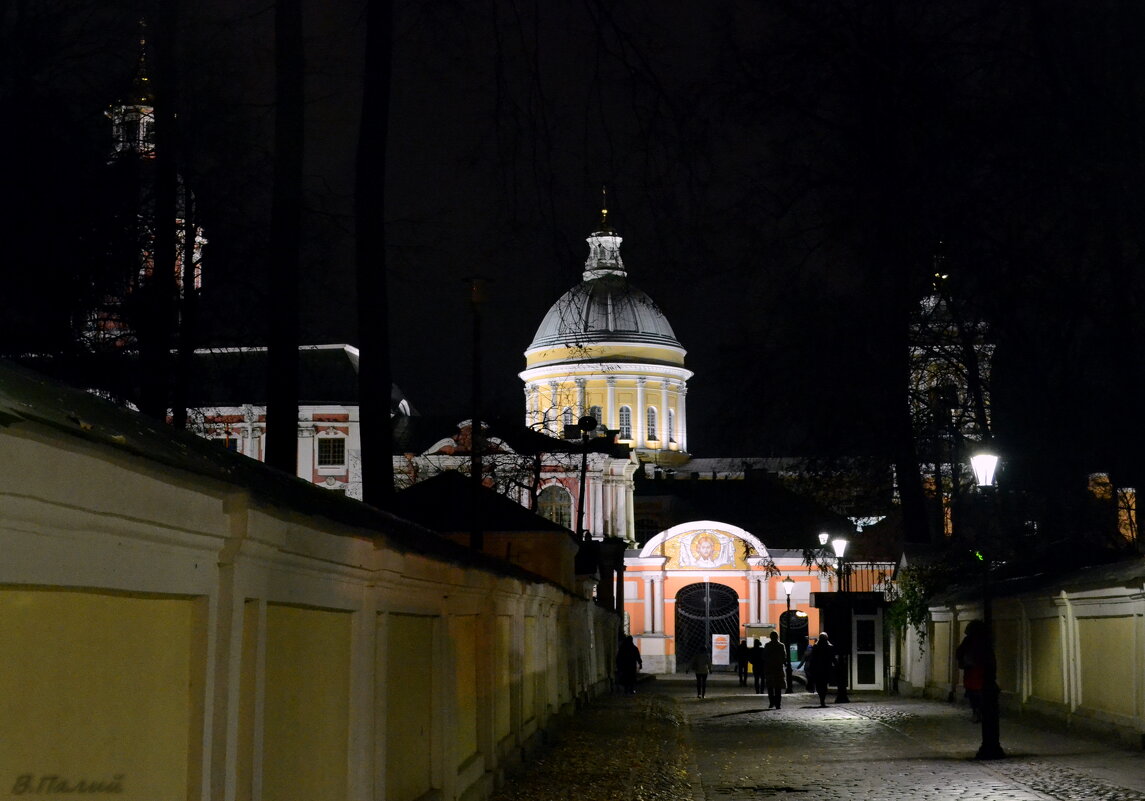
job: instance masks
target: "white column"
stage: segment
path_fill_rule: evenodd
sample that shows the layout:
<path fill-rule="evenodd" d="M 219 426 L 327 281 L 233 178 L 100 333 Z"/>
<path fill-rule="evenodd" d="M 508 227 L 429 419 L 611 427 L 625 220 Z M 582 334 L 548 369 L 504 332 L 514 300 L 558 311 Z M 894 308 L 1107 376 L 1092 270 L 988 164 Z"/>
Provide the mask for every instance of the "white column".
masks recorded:
<path fill-rule="evenodd" d="M 551 411 L 552 430 L 557 432 L 559 435 L 563 433 L 561 427 L 561 409 L 559 403 L 559 385 L 557 381 L 549 381 L 551 397 L 549 406 Z M 549 422 L 550 418 L 549 410 L 543 410 L 543 417 L 546 422 Z"/>
<path fill-rule="evenodd" d="M 677 413 L 678 439 L 680 450 L 685 452 L 688 450 L 687 443 L 687 421 L 685 404 L 687 389 L 686 385 L 681 383 L 678 392 L 678 408 Z"/>
<path fill-rule="evenodd" d="M 749 575 L 748 583 L 749 593 L 749 602 L 748 623 L 754 624 L 758 622 L 758 618 L 759 600 L 758 596 L 759 592 L 759 585 L 757 579 Z"/>
<path fill-rule="evenodd" d="M 766 577 L 756 579 L 759 587 L 757 595 L 761 598 L 759 624 L 767 624 L 770 620 L 770 609 L 769 611 L 770 599 L 768 593 L 768 581 Z"/>
<path fill-rule="evenodd" d="M 590 530 L 600 532 L 605 530 L 604 498 L 606 490 L 602 468 L 593 474 L 588 487 L 592 493 L 592 500 L 589 507 L 594 527 Z"/>
<path fill-rule="evenodd" d="M 645 386 L 646 380 L 643 376 L 636 379 L 636 407 L 633 411 L 633 436 L 635 447 L 641 448 L 647 447 L 646 430 Z"/>
<path fill-rule="evenodd" d="M 604 416 L 606 421 L 606 427 L 614 430 L 619 427 L 618 420 L 618 413 L 615 400 L 615 395 L 616 379 L 611 377 L 606 379 L 607 387 L 607 407 L 604 411 Z"/>
<path fill-rule="evenodd" d="M 575 382 L 577 389 L 577 395 L 578 413 L 577 418 L 587 415 L 586 400 L 586 380 L 583 378 L 576 378 Z"/>
<path fill-rule="evenodd" d="M 653 631 L 659 633 L 664 632 L 664 591 L 663 576 L 654 576 L 652 585 L 654 593 L 653 613 L 654 617 L 653 622 Z"/>
<path fill-rule="evenodd" d="M 651 576 L 644 576 L 643 581 L 644 631 L 649 632 L 654 631 L 654 594 L 653 590 L 654 584 L 653 580 Z"/>
<path fill-rule="evenodd" d="M 607 476 L 602 474 L 601 484 L 602 508 L 602 527 L 595 533 L 603 537 L 610 536 L 616 533 L 615 511 L 616 507 L 614 486 Z"/>

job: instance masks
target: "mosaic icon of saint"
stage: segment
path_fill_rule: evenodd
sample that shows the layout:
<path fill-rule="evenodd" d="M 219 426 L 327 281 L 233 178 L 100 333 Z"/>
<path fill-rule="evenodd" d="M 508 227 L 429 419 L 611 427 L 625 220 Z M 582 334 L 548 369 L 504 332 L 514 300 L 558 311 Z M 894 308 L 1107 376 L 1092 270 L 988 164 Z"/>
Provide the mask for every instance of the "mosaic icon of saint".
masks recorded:
<path fill-rule="evenodd" d="M 681 566 L 704 568 L 713 568 L 734 564 L 734 553 L 731 538 L 709 531 L 689 535 L 681 538 L 680 560 Z"/>

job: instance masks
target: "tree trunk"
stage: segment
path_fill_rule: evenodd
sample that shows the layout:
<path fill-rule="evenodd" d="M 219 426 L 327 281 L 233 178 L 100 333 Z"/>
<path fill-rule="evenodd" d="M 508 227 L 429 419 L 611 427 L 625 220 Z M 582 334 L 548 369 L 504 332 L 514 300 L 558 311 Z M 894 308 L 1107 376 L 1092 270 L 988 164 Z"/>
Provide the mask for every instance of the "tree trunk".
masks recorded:
<path fill-rule="evenodd" d="M 359 335 L 359 413 L 362 451 L 363 501 L 383 508 L 393 494 L 392 429 L 390 413 L 392 384 L 389 347 L 384 214 L 385 207 L 386 149 L 392 61 L 392 0 L 370 0 L 367 4 L 367 26 L 362 108 L 356 168 L 355 202 L 357 299 Z"/>
<path fill-rule="evenodd" d="M 298 333 L 298 287 L 302 198 L 304 53 L 301 0 L 278 0 L 275 9 L 275 32 L 276 104 L 274 149 L 274 185 L 272 206 L 269 277 L 269 324 L 266 463 L 285 472 L 297 474 L 298 376 L 299 372 Z"/>
<path fill-rule="evenodd" d="M 154 42 L 156 89 L 155 116 L 155 193 L 150 234 L 153 238 L 153 251 L 150 255 L 150 264 L 144 262 L 141 289 L 143 296 L 137 334 L 140 358 L 140 408 L 143 413 L 158 420 L 166 420 L 171 372 L 170 355 L 175 322 L 176 207 L 178 146 L 175 124 L 178 101 L 175 58 L 178 20 L 176 3 L 160 3 Z"/>

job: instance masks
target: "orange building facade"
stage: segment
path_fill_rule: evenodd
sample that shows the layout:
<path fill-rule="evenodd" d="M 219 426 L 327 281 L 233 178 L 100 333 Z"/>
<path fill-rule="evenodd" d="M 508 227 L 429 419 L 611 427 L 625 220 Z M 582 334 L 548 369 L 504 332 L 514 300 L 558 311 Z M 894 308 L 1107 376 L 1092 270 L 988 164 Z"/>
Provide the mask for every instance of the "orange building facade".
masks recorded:
<path fill-rule="evenodd" d="M 629 550 L 625 559 L 624 592 L 627 625 L 641 651 L 645 671 L 653 673 L 684 672 L 692 655 L 712 641 L 712 634 L 725 634 L 735 642 L 774 630 L 784 637 L 780 618 L 789 608 L 782 582 L 788 575 L 794 582 L 790 600 L 790 642 L 798 646 L 809 631 L 816 635 L 820 632 L 820 611 L 811 606 L 811 593 L 835 591 L 835 575 L 804 564 L 802 551 L 769 551 L 757 537 L 736 526 L 715 521 L 695 521 L 674 526 L 653 537 L 640 550 Z M 712 657 L 718 662 L 722 659 L 718 650 Z"/>

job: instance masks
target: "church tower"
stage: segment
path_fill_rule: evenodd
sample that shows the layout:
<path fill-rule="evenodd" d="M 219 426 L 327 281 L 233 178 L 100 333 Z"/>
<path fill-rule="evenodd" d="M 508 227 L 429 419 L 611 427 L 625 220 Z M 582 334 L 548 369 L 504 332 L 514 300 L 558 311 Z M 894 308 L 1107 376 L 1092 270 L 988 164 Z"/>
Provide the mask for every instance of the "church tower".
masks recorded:
<path fill-rule="evenodd" d="M 936 515 L 935 528 L 947 537 L 952 533 L 952 508 L 970 480 L 968 464 L 969 452 L 976 443 L 990 439 L 992 429 L 990 387 L 994 348 L 985 322 L 972 316 L 968 307 L 951 291 L 944 256 L 935 256 L 932 292 L 922 299 L 912 320 L 910 340 L 910 409 L 926 493 L 932 499 Z"/>
<path fill-rule="evenodd" d="M 151 277 L 155 269 L 156 222 L 155 217 L 155 100 L 147 67 L 147 44 L 145 24 L 141 20 L 138 58 L 130 92 L 127 97 L 113 104 L 104 114 L 112 123 L 112 148 L 108 158 L 109 179 L 114 235 L 107 248 L 111 257 L 108 266 L 93 277 L 91 291 L 92 306 L 85 311 L 80 329 L 83 343 L 90 351 L 129 351 L 138 348 L 136 322 L 146 316 L 138 299 L 140 287 Z M 175 262 L 172 266 L 180 307 L 187 301 L 187 296 L 201 290 L 203 246 L 207 243 L 201 227 L 193 221 L 193 196 L 181 176 L 177 176 L 175 232 L 176 244 Z"/>
<path fill-rule="evenodd" d="M 684 367 L 685 351 L 662 312 L 645 293 L 631 285 L 620 253 L 622 238 L 610 225 L 604 208 L 599 229 L 588 237 L 589 252 L 581 283 L 569 290 L 549 309 L 526 352 L 526 369 L 519 374 L 525 385 L 525 422 L 528 427 L 559 437 L 585 415 L 595 419 L 601 429 L 615 430 L 618 442 L 630 445 L 640 461 L 671 465 L 687 461 L 686 383 L 693 373 Z"/>

